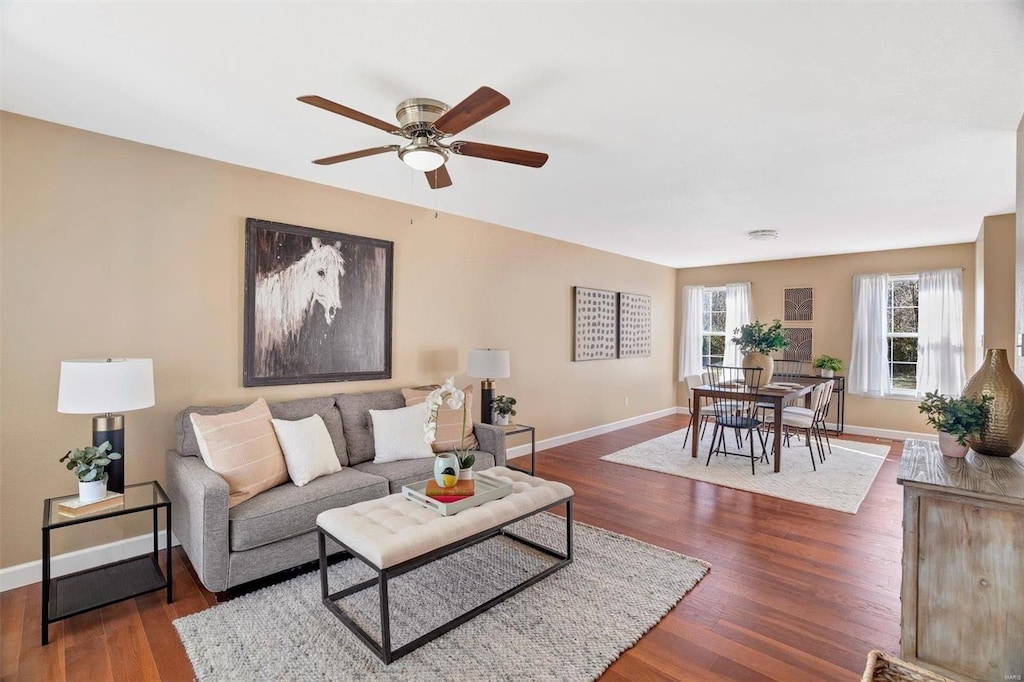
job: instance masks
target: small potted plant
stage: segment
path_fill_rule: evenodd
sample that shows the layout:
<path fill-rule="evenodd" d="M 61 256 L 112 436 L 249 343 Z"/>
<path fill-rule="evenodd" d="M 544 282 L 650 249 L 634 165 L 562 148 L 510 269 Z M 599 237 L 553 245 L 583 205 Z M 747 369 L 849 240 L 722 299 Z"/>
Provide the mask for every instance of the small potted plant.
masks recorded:
<path fill-rule="evenodd" d="M 491 404 L 495 417 L 495 424 L 504 426 L 509 424 L 509 417 L 517 414 L 514 408 L 517 402 L 515 398 L 510 396 L 500 395 L 493 399 Z"/>
<path fill-rule="evenodd" d="M 832 378 L 835 372 L 839 372 L 843 370 L 843 364 L 841 360 L 835 357 L 823 354 L 816 357 L 813 363 L 813 367 L 820 370 L 820 376 L 824 378 Z"/>
<path fill-rule="evenodd" d="M 942 395 L 937 392 L 928 392 L 919 406 L 919 411 L 927 416 L 927 423 L 939 431 L 939 447 L 942 454 L 948 457 L 965 457 L 969 449 L 968 441 L 972 438 L 978 437 L 985 427 L 987 422 L 993 397 L 987 394 L 978 399 L 965 396 L 955 397 Z"/>
<path fill-rule="evenodd" d="M 121 459 L 121 453 L 112 452 L 111 442 L 107 441 L 98 447 L 90 446 L 71 450 L 58 461 L 66 464 L 66 468 L 70 471 L 74 471 L 79 481 L 79 497 L 82 502 L 95 502 L 105 498 L 108 475 L 105 471 L 105 467 L 113 460 Z"/>
<path fill-rule="evenodd" d="M 789 341 L 785 338 L 781 321 L 776 318 L 770 326 L 758 320 L 733 330 L 735 335 L 730 341 L 739 345 L 744 357 L 742 364 L 745 368 L 762 368 L 759 386 L 763 386 L 771 381 L 774 369 L 774 361 L 769 353 L 778 350 L 783 350 L 789 346 Z"/>

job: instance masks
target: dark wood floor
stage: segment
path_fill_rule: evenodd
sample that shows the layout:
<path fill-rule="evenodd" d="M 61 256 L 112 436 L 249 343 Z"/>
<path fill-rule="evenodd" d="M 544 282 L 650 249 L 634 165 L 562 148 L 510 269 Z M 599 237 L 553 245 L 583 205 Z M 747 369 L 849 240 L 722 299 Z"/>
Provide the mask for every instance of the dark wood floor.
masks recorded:
<path fill-rule="evenodd" d="M 857 515 L 849 515 L 597 460 L 601 456 L 686 426 L 688 417 L 672 416 L 546 451 L 538 456 L 538 475 L 568 483 L 576 490 L 575 519 L 708 561 L 712 570 L 665 618 L 609 668 L 602 680 L 858 680 L 872 647 L 898 654 L 901 547 L 901 488 L 894 482 L 903 443 L 847 436 L 852 439 L 892 444 L 890 454 Z M 4 592 L 0 604 L 3 680 L 189 680 L 195 677 L 171 621 L 215 604 L 217 598 L 198 585 L 179 550 L 175 557 L 175 602 L 168 606 L 157 592 L 52 625 L 50 645 L 40 647 L 40 584 Z M 818 474 L 828 476 L 827 461 Z"/>

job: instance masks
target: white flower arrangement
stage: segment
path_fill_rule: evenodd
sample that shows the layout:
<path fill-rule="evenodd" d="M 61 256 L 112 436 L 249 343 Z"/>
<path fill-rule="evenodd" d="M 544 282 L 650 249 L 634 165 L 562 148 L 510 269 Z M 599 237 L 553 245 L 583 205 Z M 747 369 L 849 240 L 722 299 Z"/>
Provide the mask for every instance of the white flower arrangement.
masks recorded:
<path fill-rule="evenodd" d="M 442 386 L 434 390 L 428 395 L 427 400 L 429 407 L 428 419 L 424 425 L 424 439 L 427 444 L 433 444 L 436 439 L 436 435 L 438 412 L 443 404 L 453 410 L 462 408 L 462 438 L 460 446 L 456 451 L 462 469 L 471 468 L 475 460 L 475 456 L 466 452 L 464 448 L 467 411 L 465 407 L 465 393 L 454 385 L 454 376 L 448 378 Z"/>

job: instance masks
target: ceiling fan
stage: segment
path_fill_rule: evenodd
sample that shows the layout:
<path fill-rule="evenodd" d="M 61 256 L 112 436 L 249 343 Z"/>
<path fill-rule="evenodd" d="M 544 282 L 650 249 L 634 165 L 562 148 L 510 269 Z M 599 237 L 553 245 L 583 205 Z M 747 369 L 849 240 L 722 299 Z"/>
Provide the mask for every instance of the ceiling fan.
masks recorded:
<path fill-rule="evenodd" d="M 509 105 L 509 98 L 484 85 L 453 108 L 438 100 L 423 98 L 412 98 L 401 102 L 396 109 L 397 126 L 316 95 L 298 96 L 300 101 L 380 129 L 390 134 L 405 138 L 410 141 L 403 145 L 396 144 L 366 149 L 318 159 L 312 163 L 328 165 L 393 151 L 408 165 L 416 170 L 424 171 L 430 187 L 436 189 L 450 186 L 452 182 L 445 164 L 451 154 L 481 158 L 538 168 L 547 162 L 548 154 L 467 141 L 453 141 L 445 145 L 442 141 L 464 130 Z"/>

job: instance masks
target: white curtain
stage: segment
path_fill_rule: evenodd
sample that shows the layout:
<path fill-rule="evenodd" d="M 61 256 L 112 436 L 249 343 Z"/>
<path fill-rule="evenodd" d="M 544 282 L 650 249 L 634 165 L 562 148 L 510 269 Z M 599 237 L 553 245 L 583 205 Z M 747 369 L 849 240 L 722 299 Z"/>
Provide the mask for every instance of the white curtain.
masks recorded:
<path fill-rule="evenodd" d="M 888 276 L 883 275 L 857 275 L 853 277 L 853 326 L 851 359 L 848 375 L 849 393 L 868 396 L 884 396 L 890 393 L 887 345 L 887 294 Z"/>
<path fill-rule="evenodd" d="M 679 381 L 683 381 L 687 375 L 700 374 L 702 370 L 702 342 L 703 286 L 683 286 L 681 304 L 681 326 L 679 344 Z"/>
<path fill-rule="evenodd" d="M 726 339 L 724 361 L 724 366 L 741 366 L 742 358 L 738 344 L 734 344 L 731 340 L 738 328 L 744 324 L 748 324 L 751 320 L 750 302 L 751 286 L 750 282 L 726 283 Z"/>
<path fill-rule="evenodd" d="M 917 392 L 920 397 L 930 390 L 949 395 L 959 395 L 967 379 L 964 366 L 963 299 L 962 274 L 960 268 L 920 272 L 919 289 Z"/>

